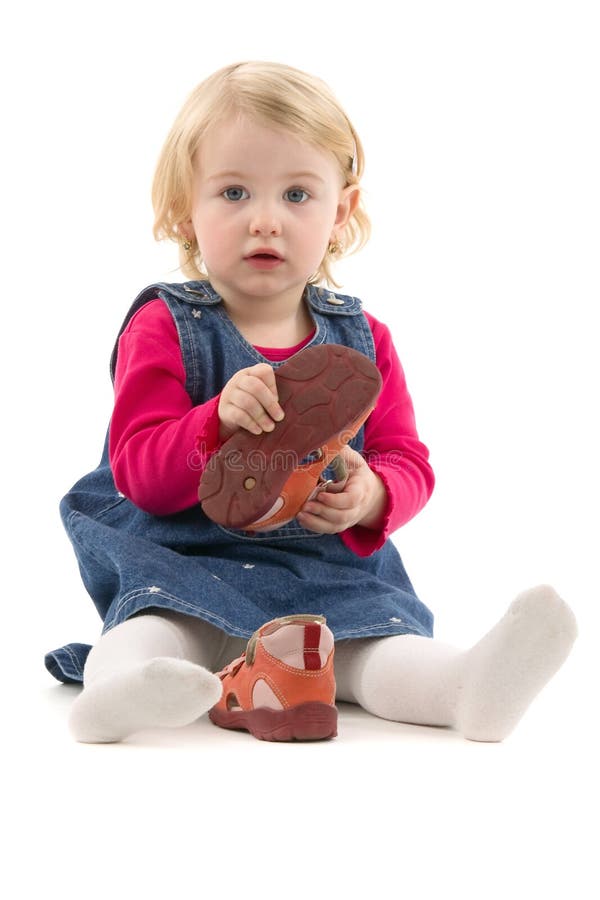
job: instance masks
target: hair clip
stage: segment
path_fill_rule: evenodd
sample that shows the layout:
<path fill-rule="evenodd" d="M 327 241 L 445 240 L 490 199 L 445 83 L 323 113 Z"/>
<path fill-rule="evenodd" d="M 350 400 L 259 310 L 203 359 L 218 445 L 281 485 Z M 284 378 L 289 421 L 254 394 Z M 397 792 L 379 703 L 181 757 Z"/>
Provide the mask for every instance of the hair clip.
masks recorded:
<path fill-rule="evenodd" d="M 352 173 L 355 177 L 357 174 L 357 169 L 358 167 L 357 160 L 356 145 L 354 145 L 354 154 L 352 158 Z"/>

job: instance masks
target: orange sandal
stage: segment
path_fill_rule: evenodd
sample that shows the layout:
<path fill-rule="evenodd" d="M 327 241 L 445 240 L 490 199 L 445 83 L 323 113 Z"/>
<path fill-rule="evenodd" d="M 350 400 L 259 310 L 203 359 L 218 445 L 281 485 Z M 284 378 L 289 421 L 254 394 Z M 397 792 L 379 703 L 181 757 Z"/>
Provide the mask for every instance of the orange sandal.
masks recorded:
<path fill-rule="evenodd" d="M 273 620 L 264 625 L 249 639 L 246 652 L 217 674 L 223 683 L 222 698 L 209 712 L 210 720 L 219 727 L 247 731 L 261 740 L 280 741 L 329 739 L 337 736 L 337 710 L 335 706 L 334 639 L 324 617 L 316 615 L 293 615 Z"/>
<path fill-rule="evenodd" d="M 380 371 L 365 355 L 353 349 L 338 344 L 323 344 L 302 350 L 275 370 L 279 403 L 285 412 L 285 418 L 270 431 L 256 435 L 244 429 L 237 430 L 209 460 L 202 475 L 199 488 L 199 499 L 206 515 L 222 526 L 250 531 L 266 531 L 279 527 L 293 519 L 308 499 L 327 486 L 321 477 L 323 470 L 335 460 L 337 465 L 336 480 L 343 482 L 345 475 L 338 453 L 355 435 L 374 407 L 382 386 Z"/>

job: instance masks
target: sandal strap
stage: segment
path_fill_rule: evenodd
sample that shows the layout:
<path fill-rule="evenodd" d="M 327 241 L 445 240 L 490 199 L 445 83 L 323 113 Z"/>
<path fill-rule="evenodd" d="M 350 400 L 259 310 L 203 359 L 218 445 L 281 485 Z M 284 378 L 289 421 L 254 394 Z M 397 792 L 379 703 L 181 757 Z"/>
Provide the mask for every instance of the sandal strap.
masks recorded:
<path fill-rule="evenodd" d="M 263 634 L 270 634 L 287 624 L 294 624 L 311 623 L 326 624 L 326 619 L 323 615 L 300 614 L 293 614 L 275 619 L 263 626 L 254 633 L 249 640 L 245 654 L 245 661 L 248 666 L 253 664 L 256 652 L 256 646 L 259 639 Z"/>
<path fill-rule="evenodd" d="M 317 486 L 318 490 L 325 490 L 331 493 L 341 492 L 344 488 L 349 474 L 343 458 L 339 455 L 336 455 L 328 465 L 333 470 L 334 478 L 326 480 L 321 480 Z"/>

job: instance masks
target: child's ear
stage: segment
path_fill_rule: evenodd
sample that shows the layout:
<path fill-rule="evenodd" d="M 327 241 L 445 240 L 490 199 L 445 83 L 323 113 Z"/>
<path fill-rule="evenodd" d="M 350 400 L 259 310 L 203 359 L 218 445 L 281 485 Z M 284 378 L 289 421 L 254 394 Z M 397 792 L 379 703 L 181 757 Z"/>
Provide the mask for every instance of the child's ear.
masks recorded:
<path fill-rule="evenodd" d="M 360 200 L 360 187 L 357 185 L 348 185 L 341 193 L 336 216 L 335 225 L 340 226 L 345 226 L 357 208 Z"/>
<path fill-rule="evenodd" d="M 188 220 L 177 225 L 177 231 L 180 236 L 188 241 L 193 239 L 194 235 L 193 225 L 191 219 Z"/>

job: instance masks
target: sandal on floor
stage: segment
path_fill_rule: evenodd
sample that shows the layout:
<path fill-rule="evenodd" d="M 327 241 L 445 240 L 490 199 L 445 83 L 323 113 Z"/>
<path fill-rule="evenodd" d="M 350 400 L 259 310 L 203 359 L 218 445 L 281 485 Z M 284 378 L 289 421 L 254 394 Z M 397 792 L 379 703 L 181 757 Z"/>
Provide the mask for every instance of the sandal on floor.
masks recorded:
<path fill-rule="evenodd" d="M 220 700 L 208 713 L 213 724 L 227 729 L 246 730 L 259 739 L 272 741 L 315 740 L 334 738 L 337 734 L 337 710 L 335 706 L 334 639 L 324 617 L 316 615 L 293 615 L 269 621 L 252 636 L 243 655 L 233 661 L 217 675 L 223 682 L 223 692 Z"/>
<path fill-rule="evenodd" d="M 199 499 L 206 516 L 225 527 L 250 531 L 265 531 L 280 527 L 293 519 L 309 498 L 326 487 L 321 474 L 335 459 L 337 467 L 336 481 L 343 481 L 345 474 L 338 453 L 355 435 L 374 407 L 382 386 L 380 371 L 365 355 L 351 348 L 335 344 L 323 344 L 302 350 L 275 370 L 279 403 L 286 416 L 271 431 L 256 435 L 244 429 L 237 430 L 209 460 L 202 474 L 199 489 Z"/>

